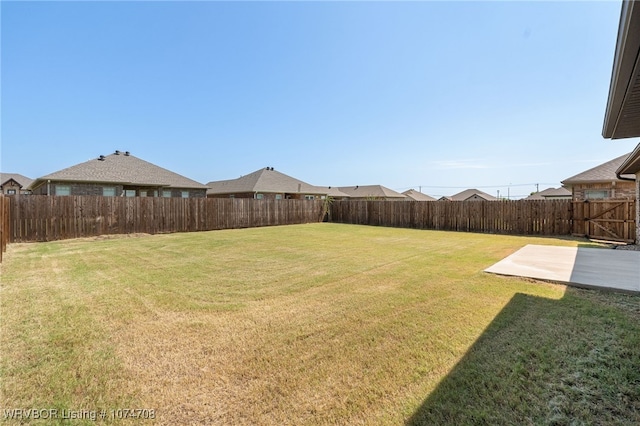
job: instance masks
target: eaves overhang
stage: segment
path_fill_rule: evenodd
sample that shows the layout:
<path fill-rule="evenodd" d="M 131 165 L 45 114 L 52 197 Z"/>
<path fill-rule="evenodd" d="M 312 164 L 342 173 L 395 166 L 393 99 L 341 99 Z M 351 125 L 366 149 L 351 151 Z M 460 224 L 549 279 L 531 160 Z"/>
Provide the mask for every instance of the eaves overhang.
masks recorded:
<path fill-rule="evenodd" d="M 602 135 L 606 138 L 617 139 L 635 137 L 640 137 L 640 5 L 632 0 L 623 0 L 609 92 Z"/>
<path fill-rule="evenodd" d="M 617 176 L 623 179 L 628 180 L 632 180 L 632 177 L 627 177 L 626 179 L 623 175 L 631 175 L 635 174 L 640 173 L 640 143 L 631 154 L 627 158 L 616 171 Z"/>

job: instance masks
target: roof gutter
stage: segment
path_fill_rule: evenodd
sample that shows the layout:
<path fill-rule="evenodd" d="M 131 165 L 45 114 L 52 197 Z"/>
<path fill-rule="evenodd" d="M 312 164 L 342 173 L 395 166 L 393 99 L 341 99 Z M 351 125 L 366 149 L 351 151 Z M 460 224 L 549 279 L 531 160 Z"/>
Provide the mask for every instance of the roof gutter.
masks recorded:
<path fill-rule="evenodd" d="M 635 178 L 625 177 L 621 175 L 625 174 L 627 175 L 640 173 L 640 144 L 634 149 L 634 150 L 621 165 L 616 171 L 616 176 L 622 180 L 633 181 L 637 180 Z"/>
<path fill-rule="evenodd" d="M 630 87 L 630 83 L 634 74 L 640 46 L 640 33 L 631 30 L 640 26 L 640 5 L 636 5 L 635 1 L 624 0 L 622 4 L 613 66 L 602 134 L 604 138 L 618 139 L 617 130 L 621 115 Z"/>

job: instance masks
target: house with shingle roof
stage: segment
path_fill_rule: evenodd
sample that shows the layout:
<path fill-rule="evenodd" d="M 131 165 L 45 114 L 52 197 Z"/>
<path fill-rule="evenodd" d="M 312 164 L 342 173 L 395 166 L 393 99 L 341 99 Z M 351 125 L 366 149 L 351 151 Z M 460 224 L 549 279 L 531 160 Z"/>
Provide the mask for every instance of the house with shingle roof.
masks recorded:
<path fill-rule="evenodd" d="M 491 195 L 477 189 L 468 189 L 456 194 L 449 196 L 444 196 L 439 199 L 441 201 L 445 200 L 448 201 L 498 201 L 498 198 L 491 196 Z"/>
<path fill-rule="evenodd" d="M 428 195 L 421 192 L 417 191 L 414 189 L 410 189 L 401 193 L 406 196 L 409 199 L 415 201 L 436 201 L 436 199 Z"/>
<path fill-rule="evenodd" d="M 344 198 L 348 197 L 335 188 L 315 186 L 275 170 L 271 167 L 265 167 L 249 174 L 242 176 L 237 179 L 214 181 L 208 183 L 207 198 L 244 198 L 267 199 L 323 199 L 328 196 L 336 198 Z"/>
<path fill-rule="evenodd" d="M 205 185 L 131 155 L 129 152 L 115 151 L 115 153 L 106 156 L 102 155 L 93 159 L 38 178 L 32 182 L 29 188 L 34 195 L 87 195 L 120 196 L 175 197 L 189 198 L 205 197 L 207 188 Z"/>
<path fill-rule="evenodd" d="M 629 153 L 621 156 L 580 173 L 562 181 L 563 185 L 572 191 L 572 196 L 575 201 L 582 201 L 592 199 L 631 199 L 635 198 L 635 185 L 633 179 L 633 175 L 625 176 L 618 176 L 617 171 L 624 162 L 629 157 Z"/>
<path fill-rule="evenodd" d="M 399 201 L 406 201 L 407 197 L 400 193 L 380 185 L 357 185 L 355 186 L 337 187 L 340 191 L 348 195 L 350 200 L 376 200 Z"/>
<path fill-rule="evenodd" d="M 568 199 L 572 199 L 572 192 L 563 186 L 558 188 L 548 188 L 542 191 L 537 192 L 525 198 L 525 200 L 547 200 Z"/>
<path fill-rule="evenodd" d="M 7 195 L 14 195 L 27 194 L 31 193 L 27 189 L 33 180 L 20 174 L 14 173 L 0 173 L 0 193 Z"/>

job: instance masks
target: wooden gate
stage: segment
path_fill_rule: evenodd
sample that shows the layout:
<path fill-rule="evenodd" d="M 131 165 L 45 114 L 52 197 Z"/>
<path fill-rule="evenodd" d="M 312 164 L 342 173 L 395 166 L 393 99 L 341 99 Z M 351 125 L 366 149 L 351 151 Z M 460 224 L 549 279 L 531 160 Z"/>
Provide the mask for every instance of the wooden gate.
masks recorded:
<path fill-rule="evenodd" d="M 587 201 L 573 202 L 573 231 L 574 235 L 586 236 L 588 238 L 632 243 L 635 239 L 635 200 L 589 200 Z"/>

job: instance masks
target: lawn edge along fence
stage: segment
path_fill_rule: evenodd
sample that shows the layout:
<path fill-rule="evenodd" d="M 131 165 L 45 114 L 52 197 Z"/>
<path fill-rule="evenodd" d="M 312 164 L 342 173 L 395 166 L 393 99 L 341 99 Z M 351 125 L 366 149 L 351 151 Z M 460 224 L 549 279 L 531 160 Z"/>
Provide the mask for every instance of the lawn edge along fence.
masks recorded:
<path fill-rule="evenodd" d="M 519 235 L 554 235 L 563 236 L 572 234 L 572 221 L 573 205 L 570 200 L 513 200 L 511 201 L 446 201 L 406 202 L 362 201 L 342 201 L 334 202 L 331 207 L 331 222 L 410 228 Z"/>
<path fill-rule="evenodd" d="M 323 219 L 324 202 L 320 200 L 270 200 L 191 198 L 127 197 L 83 196 L 46 196 L 31 195 L 12 198 L 11 205 L 9 242 L 22 242 L 48 241 L 113 234 L 145 233 L 150 234 L 202 231 L 318 222 Z"/>
<path fill-rule="evenodd" d="M 337 223 L 438 230 L 518 235 L 577 236 L 632 242 L 635 235 L 634 200 L 608 200 L 589 203 L 567 200 L 453 201 L 409 201 L 349 200 L 328 202 L 324 200 L 264 200 L 248 199 L 120 197 L 84 196 L 30 196 L 0 197 L 3 217 L 0 237 L 4 238 L 3 249 L 7 242 L 47 241 L 112 234 L 187 232 L 309 223 L 325 220 Z"/>
<path fill-rule="evenodd" d="M 580 201 L 564 200 L 514 200 L 492 201 L 441 201 L 413 202 L 365 201 L 339 201 L 332 203 L 330 211 L 330 220 L 334 222 L 356 224 L 438 230 L 520 235 L 563 236 L 578 236 L 613 241 L 633 243 L 636 234 L 635 209 L 635 200 L 608 199 Z"/>

